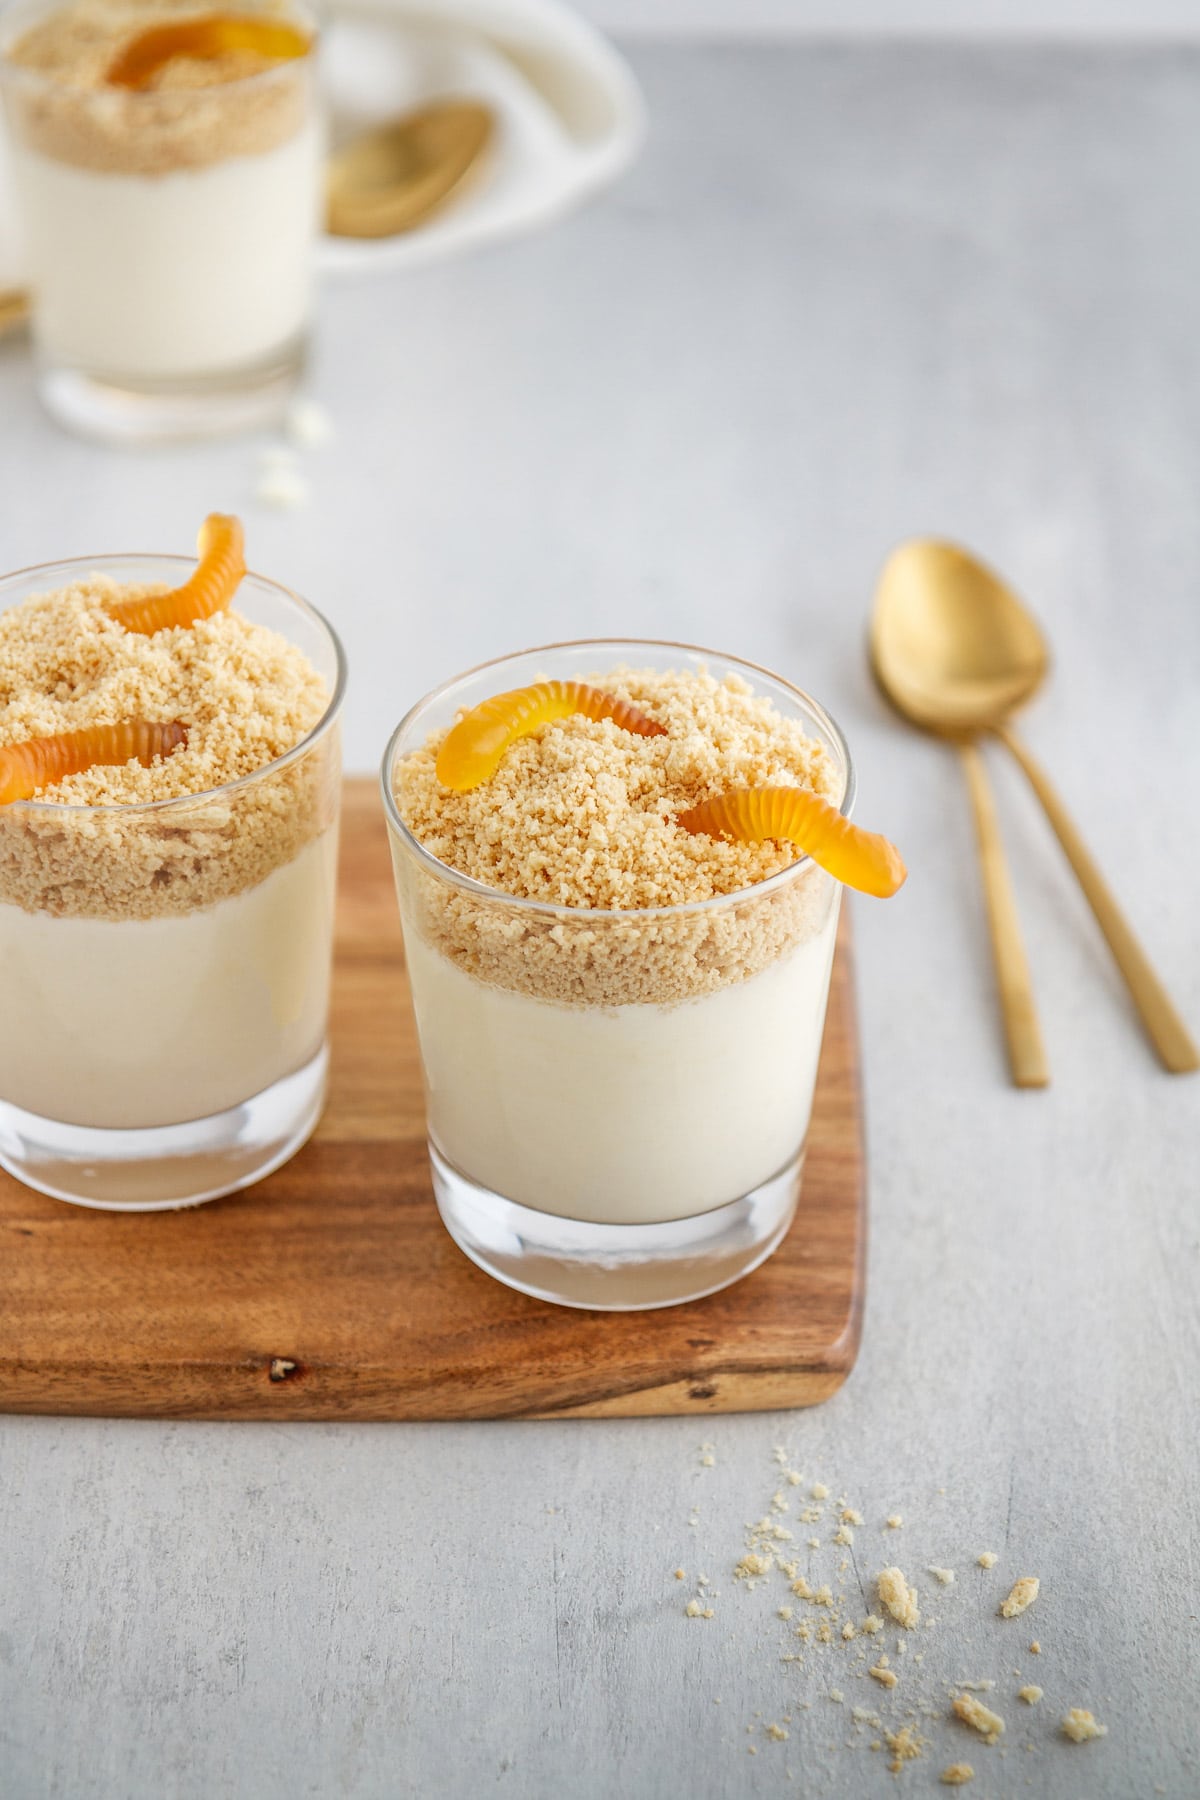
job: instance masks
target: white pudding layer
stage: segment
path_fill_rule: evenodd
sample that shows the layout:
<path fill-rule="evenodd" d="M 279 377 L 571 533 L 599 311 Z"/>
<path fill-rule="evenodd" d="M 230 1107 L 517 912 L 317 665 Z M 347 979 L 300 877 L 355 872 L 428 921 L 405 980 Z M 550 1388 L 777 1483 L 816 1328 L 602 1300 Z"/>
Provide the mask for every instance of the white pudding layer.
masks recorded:
<path fill-rule="evenodd" d="M 14 143 L 14 171 L 22 196 L 30 263 L 36 292 L 35 328 L 42 350 L 52 361 L 115 379 L 194 378 L 264 363 L 299 338 L 309 311 L 312 257 L 321 188 L 322 131 L 314 116 L 294 136 L 266 151 L 158 174 L 88 170 Z"/>
<path fill-rule="evenodd" d="M 337 831 L 331 828 L 257 885 L 200 912 L 138 920 L 104 920 L 31 913 L 13 904 L 0 904 L 0 992 L 3 996 L 3 1028 L 0 1032 L 0 1099 L 60 1123 L 105 1128 L 142 1128 L 187 1122 L 236 1106 L 302 1066 L 318 1051 L 326 1031 L 337 850 Z"/>
<path fill-rule="evenodd" d="M 838 917 L 836 895 L 818 932 L 751 978 L 672 1005 L 575 1006 L 502 989 L 466 974 L 409 928 L 406 953 L 426 1080 L 430 1132 L 445 1156 L 472 1180 L 514 1202 L 569 1218 L 607 1224 L 648 1224 L 700 1214 L 744 1196 L 786 1167 L 803 1145 L 811 1112 Z"/>

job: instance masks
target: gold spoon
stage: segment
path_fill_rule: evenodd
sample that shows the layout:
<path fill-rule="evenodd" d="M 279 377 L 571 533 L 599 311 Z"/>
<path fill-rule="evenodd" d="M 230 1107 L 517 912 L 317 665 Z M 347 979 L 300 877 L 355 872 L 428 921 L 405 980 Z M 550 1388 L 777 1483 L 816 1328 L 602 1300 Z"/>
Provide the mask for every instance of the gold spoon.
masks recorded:
<path fill-rule="evenodd" d="M 474 101 L 440 101 L 350 141 L 332 156 L 327 173 L 327 228 L 333 235 L 374 239 L 404 232 L 425 221 L 458 191 L 466 176 L 477 165 L 494 132 L 494 116 L 487 106 Z"/>
<path fill-rule="evenodd" d="M 30 296 L 22 289 L 0 289 L 0 335 L 16 328 L 25 321 L 30 311 Z"/>
<path fill-rule="evenodd" d="M 958 546 L 922 538 L 899 546 L 884 567 L 877 592 L 870 639 L 873 667 L 886 694 L 913 723 L 956 740 L 967 763 L 988 884 L 989 908 L 1014 1075 L 1019 1085 L 1041 1085 L 1048 1079 L 1012 896 L 991 801 L 974 738 L 987 731 L 1007 746 L 1026 774 L 1055 831 L 1118 964 L 1145 1027 L 1164 1065 L 1174 1073 L 1200 1068 L 1200 1052 L 1134 936 L 1115 899 L 1044 772 L 1007 724 L 1011 715 L 1034 695 L 1046 676 L 1050 655 L 1037 623 L 999 577 Z M 1041 1081 L 1032 1080 L 1041 1058 Z"/>

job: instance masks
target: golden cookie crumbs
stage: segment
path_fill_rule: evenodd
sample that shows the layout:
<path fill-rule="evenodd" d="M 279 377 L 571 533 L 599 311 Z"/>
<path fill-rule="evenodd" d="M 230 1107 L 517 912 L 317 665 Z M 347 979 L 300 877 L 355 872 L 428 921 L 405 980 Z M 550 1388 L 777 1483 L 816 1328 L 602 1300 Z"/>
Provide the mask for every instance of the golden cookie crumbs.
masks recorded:
<path fill-rule="evenodd" d="M 927 1741 L 919 1736 L 915 1726 L 907 1724 L 894 1733 L 885 1730 L 883 1736 L 893 1754 L 888 1766 L 893 1773 L 900 1773 L 905 1763 L 919 1758 L 926 1747 Z"/>
<path fill-rule="evenodd" d="M 1108 1728 L 1096 1720 L 1089 1709 L 1071 1708 L 1062 1722 L 1062 1731 L 1072 1741 L 1078 1743 L 1106 1736 Z"/>
<path fill-rule="evenodd" d="M 978 1566 L 988 1570 L 994 1567 L 998 1560 L 997 1554 L 986 1550 L 978 1556 L 977 1561 Z"/>
<path fill-rule="evenodd" d="M 866 1635 L 875 1635 L 883 1629 L 884 1621 L 878 1615 L 869 1614 L 863 1622 L 861 1629 Z"/>
<path fill-rule="evenodd" d="M 947 1766 L 942 1772 L 939 1778 L 942 1784 L 950 1786 L 960 1786 L 965 1785 L 974 1779 L 975 1771 L 969 1763 L 961 1762 Z"/>
<path fill-rule="evenodd" d="M 296 135 L 312 114 L 310 60 L 280 64 L 244 48 L 210 58 L 176 56 L 157 73 L 147 90 L 134 92 L 108 84 L 107 71 L 118 50 L 140 31 L 198 9 L 188 0 L 79 0 L 44 17 L 5 50 L 5 59 L 41 80 L 12 84 L 13 123 L 21 138 L 44 155 L 88 170 L 148 174 L 202 167 L 230 157 L 262 154 Z"/>
<path fill-rule="evenodd" d="M 162 591 L 160 586 L 123 586 L 97 574 L 55 592 L 36 594 L 0 615 L 0 746 L 137 717 L 154 723 L 178 719 L 188 726 L 187 744 L 153 765 L 95 766 L 38 793 L 35 804 L 0 807 L 0 900 L 53 915 L 124 919 L 186 913 L 244 891 L 293 858 L 333 821 L 340 777 L 335 736 L 326 737 L 312 753 L 233 792 L 211 793 L 259 771 L 294 748 L 319 723 L 329 704 L 327 685 L 302 653 L 283 638 L 232 611 L 148 638 L 125 630 L 104 612 L 105 601 Z M 115 810 L 173 801 L 176 806 L 131 813 Z"/>
<path fill-rule="evenodd" d="M 1006 1729 L 1004 1720 L 970 1693 L 964 1691 L 953 1700 L 953 1711 L 958 1718 L 980 1734 L 988 1744 L 994 1744 Z"/>
<path fill-rule="evenodd" d="M 852 1641 L 857 1637 L 858 1633 L 857 1628 L 852 1621 L 847 1621 L 842 1628 L 842 1638 L 846 1641 Z"/>
<path fill-rule="evenodd" d="M 898 1682 L 898 1676 L 882 1660 L 875 1665 L 868 1668 L 868 1674 L 881 1685 L 888 1689 L 894 1688 Z"/>
<path fill-rule="evenodd" d="M 1035 1684 L 1029 1684 L 1018 1690 L 1018 1697 L 1027 1704 L 1032 1706 L 1038 1704 L 1043 1698 L 1043 1689 Z"/>
<path fill-rule="evenodd" d="M 1017 1616 L 1025 1611 L 1037 1598 L 1040 1587 L 1039 1579 L 1035 1577 L 1024 1577 L 1017 1581 L 1000 1607 L 1000 1615 L 1006 1619 Z"/>
<path fill-rule="evenodd" d="M 789 1731 L 784 1727 L 776 1723 L 766 1725 L 766 1735 L 774 1741 L 786 1741 L 789 1737 Z"/>
<path fill-rule="evenodd" d="M 901 1570 L 895 1567 L 889 1567 L 880 1572 L 876 1579 L 880 1599 L 895 1621 L 907 1629 L 913 1628 L 919 1623 L 920 1615 L 916 1590 L 910 1586 Z"/>
<path fill-rule="evenodd" d="M 774 1562 L 774 1557 L 753 1552 L 747 1552 L 734 1567 L 734 1579 L 753 1579 L 761 1577 L 770 1572 Z"/>
<path fill-rule="evenodd" d="M 810 863 L 799 864 L 792 879 L 763 894 L 756 885 L 797 864 L 794 848 L 779 843 L 744 844 L 688 833 L 675 824 L 676 815 L 729 786 L 792 782 L 837 799 L 840 781 L 830 753 L 733 674 L 718 682 L 706 673 L 617 670 L 583 677 L 667 725 L 667 736 L 638 737 L 611 722 L 572 715 L 512 744 L 492 780 L 466 793 L 449 792 L 436 779 L 436 759 L 444 730 L 395 763 L 392 780 L 396 807 L 407 828 L 433 858 L 490 890 L 486 901 L 409 859 L 406 910 L 424 939 L 464 972 L 495 986 L 552 1001 L 607 1005 L 686 1000 L 747 979 L 821 931 L 834 893 L 830 877 Z M 726 897 L 729 906 L 672 914 L 661 911 Z M 503 896 L 539 902 L 546 911 L 505 910 Z M 580 908 L 626 914 L 601 929 Z"/>
<path fill-rule="evenodd" d="M 930 1566 L 928 1572 L 942 1585 L 953 1585 L 956 1579 L 955 1573 L 952 1569 L 935 1566 Z"/>
<path fill-rule="evenodd" d="M 1035 1640 L 1030 1643 L 1029 1649 L 1031 1654 L 1041 1654 L 1041 1646 L 1039 1641 Z"/>
<path fill-rule="evenodd" d="M 830 1490 L 824 1484 L 816 1483 L 811 1488 L 811 1497 L 815 1500 L 822 1501 L 828 1498 Z"/>
<path fill-rule="evenodd" d="M 851 1507 L 845 1507 L 842 1511 L 840 1516 L 843 1523 L 852 1526 L 861 1526 L 863 1522 L 863 1515 L 857 1510 Z"/>

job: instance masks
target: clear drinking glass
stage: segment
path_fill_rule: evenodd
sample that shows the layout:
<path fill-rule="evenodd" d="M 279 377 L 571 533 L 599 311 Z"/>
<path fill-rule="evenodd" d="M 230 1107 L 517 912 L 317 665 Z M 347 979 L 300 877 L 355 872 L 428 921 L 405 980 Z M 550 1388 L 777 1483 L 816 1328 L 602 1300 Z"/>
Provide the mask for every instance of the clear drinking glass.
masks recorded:
<path fill-rule="evenodd" d="M 829 714 L 797 688 L 762 668 L 714 652 L 670 643 L 605 640 L 549 646 L 490 662 L 438 688 L 404 717 L 385 751 L 382 782 L 427 1099 L 429 1148 L 437 1204 L 451 1235 L 477 1264 L 514 1288 L 562 1304 L 605 1310 L 637 1310 L 681 1302 L 724 1287 L 761 1263 L 778 1245 L 794 1216 L 820 1050 L 841 887 L 807 858 L 747 891 L 693 905 L 622 911 L 562 907 L 506 895 L 448 868 L 420 844 L 400 817 L 394 794 L 395 766 L 458 713 L 492 695 L 547 678 L 595 680 L 616 666 L 735 673 L 826 746 L 841 779 L 841 811 L 850 813 L 855 782 L 845 741 Z"/>
<path fill-rule="evenodd" d="M 280 414 L 302 365 L 311 303 L 313 251 L 320 220 L 324 136 L 317 82 L 317 38 L 310 15 L 297 12 L 293 21 L 312 34 L 310 52 L 239 79 L 210 85 L 132 90 L 106 85 L 79 86 L 11 59 L 30 31 L 66 9 L 60 0 L 7 13 L 0 42 L 0 79 L 33 291 L 33 330 L 42 399 L 59 422 L 92 436 L 137 442 L 222 432 L 263 423 Z M 115 16 L 130 35 L 138 29 L 138 10 L 125 4 Z M 146 21 L 160 25 L 169 12 L 147 6 Z M 239 17 L 257 9 L 239 4 Z"/>
<path fill-rule="evenodd" d="M 327 1024 L 340 798 L 340 723 L 346 666 L 336 634 L 310 605 L 269 580 L 247 574 L 238 589 L 238 611 L 295 644 L 325 679 L 331 698 L 322 719 L 293 750 L 250 775 L 213 790 L 155 804 L 88 806 L 23 801 L 0 807 L 0 1163 L 26 1184 L 63 1200 L 110 1210 L 141 1211 L 192 1205 L 249 1185 L 286 1161 L 310 1135 L 322 1110 L 328 1061 Z M 181 584 L 195 563 L 176 557 L 109 556 L 45 565 L 0 580 L 0 610 L 98 571 L 124 582 Z"/>

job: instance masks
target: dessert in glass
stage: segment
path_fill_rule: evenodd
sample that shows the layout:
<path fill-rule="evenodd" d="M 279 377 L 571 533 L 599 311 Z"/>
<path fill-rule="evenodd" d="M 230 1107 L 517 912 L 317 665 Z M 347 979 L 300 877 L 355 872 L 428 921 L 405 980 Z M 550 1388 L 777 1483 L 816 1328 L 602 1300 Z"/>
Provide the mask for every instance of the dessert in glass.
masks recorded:
<path fill-rule="evenodd" d="M 282 586 L 244 571 L 239 522 L 215 515 L 204 524 L 199 564 L 160 555 L 105 556 L 43 566 L 0 581 L 0 1163 L 25 1183 L 61 1199 L 113 1210 L 149 1210 L 193 1204 L 248 1185 L 288 1159 L 314 1129 L 323 1104 L 340 788 L 339 718 L 345 671 L 338 639 L 317 612 Z"/>
<path fill-rule="evenodd" d="M 492 1275 L 526 1292 L 563 1304 L 620 1311 L 672 1304 L 725 1286 L 761 1263 L 783 1238 L 795 1211 L 822 1036 L 843 880 L 888 894 L 904 877 L 893 847 L 849 824 L 855 781 L 845 740 L 827 712 L 787 681 L 737 659 L 681 645 L 608 640 L 547 647 L 489 663 L 432 692 L 401 721 L 384 757 L 383 788 L 426 1091 L 430 1158 L 441 1217 L 462 1249 Z"/>
<path fill-rule="evenodd" d="M 60 421 L 96 436 L 142 440 L 226 430 L 263 422 L 281 411 L 301 366 L 310 307 L 312 264 L 322 198 L 323 130 L 316 81 L 316 33 L 306 13 L 241 7 L 230 15 L 153 0 L 60 0 L 7 16 L 0 41 L 0 77 L 33 289 L 33 326 L 43 400 Z"/>

